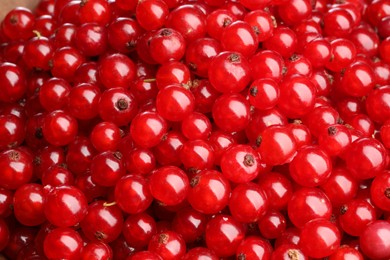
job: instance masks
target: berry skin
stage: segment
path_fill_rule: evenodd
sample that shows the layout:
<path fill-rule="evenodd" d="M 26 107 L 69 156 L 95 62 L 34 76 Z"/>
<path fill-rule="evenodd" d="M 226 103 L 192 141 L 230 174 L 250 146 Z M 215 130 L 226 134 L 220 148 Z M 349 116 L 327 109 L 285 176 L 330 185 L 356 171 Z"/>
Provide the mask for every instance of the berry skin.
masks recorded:
<path fill-rule="evenodd" d="M 45 196 L 44 211 L 46 217 L 49 222 L 59 227 L 69 227 L 73 226 L 77 224 L 84 218 L 87 213 L 87 200 L 84 194 L 77 188 L 73 186 L 58 186 L 60 187 L 55 187 Z"/>
<path fill-rule="evenodd" d="M 188 192 L 187 200 L 194 209 L 202 213 L 207 214 L 214 214 L 218 212 L 223 209 L 227 205 L 229 201 L 230 191 L 231 190 L 229 182 L 221 173 L 213 170 L 203 170 L 198 174 L 190 180 L 190 188 Z"/>
<path fill-rule="evenodd" d="M 45 138 L 50 144 L 57 146 L 61 146 L 66 145 L 73 141 L 77 134 L 78 128 L 78 124 L 75 118 L 74 118 L 64 111 L 60 110 L 56 110 L 45 116 L 42 131 Z"/>
<path fill-rule="evenodd" d="M 389 171 L 383 171 L 375 177 L 371 185 L 370 190 L 371 194 L 371 198 L 374 204 L 381 209 L 384 210 L 388 211 L 390 208 L 390 175 Z"/>
<path fill-rule="evenodd" d="M 238 93 L 242 91 L 247 86 L 251 79 L 250 74 L 251 69 L 249 63 L 245 57 L 238 52 L 222 52 L 215 56 L 211 61 L 209 65 L 208 76 L 210 82 L 217 91 L 224 93 Z"/>
<path fill-rule="evenodd" d="M 368 179 L 372 178 L 379 174 L 384 168 L 386 164 L 386 153 L 385 149 L 381 143 L 375 139 L 369 138 L 361 138 L 352 143 L 348 148 L 346 152 L 345 157 L 346 164 L 348 169 L 354 177 L 361 180 Z"/>
<path fill-rule="evenodd" d="M 182 202 L 187 196 L 189 185 L 188 177 L 180 168 L 173 166 L 167 166 L 159 168 L 151 174 L 149 182 L 151 192 L 154 198 L 166 205 L 176 205 Z"/>
<path fill-rule="evenodd" d="M 0 153 L 0 165 L 2 170 L 2 174 L 0 176 L 0 187 L 7 189 L 13 190 L 18 188 L 24 184 L 28 183 L 31 179 L 33 175 L 33 158 L 31 154 L 27 149 L 12 149 L 6 150 Z"/>
<path fill-rule="evenodd" d="M 299 118 L 309 113 L 313 109 L 316 95 L 316 91 L 314 86 L 312 82 L 307 78 L 302 76 L 295 75 L 284 79 L 280 85 L 280 96 L 278 102 L 278 106 L 285 115 L 290 118 Z"/>
<path fill-rule="evenodd" d="M 250 223 L 255 222 L 262 218 L 266 214 L 268 207 L 269 201 L 265 193 L 260 186 L 253 183 L 244 183 L 246 184 L 241 184 L 235 187 L 232 191 L 229 203 L 229 208 L 232 216 L 237 220 L 244 223 Z"/>
<path fill-rule="evenodd" d="M 103 84 L 106 88 L 114 88 L 118 87 L 122 88 L 127 89 L 135 78 L 136 74 L 136 69 L 135 65 L 131 59 L 126 56 L 122 54 L 114 54 L 107 56 L 100 60 L 98 70 L 100 79 Z"/>
<path fill-rule="evenodd" d="M 25 80 L 25 76 L 21 68 L 17 65 L 8 62 L 0 63 L 0 83 L 2 87 L 2 91 L 0 93 L 0 101 L 9 103 L 14 102 L 18 100 L 23 97 L 27 89 L 27 85 Z"/>
<path fill-rule="evenodd" d="M 222 172 L 226 178 L 235 183 L 246 183 L 251 181 L 256 178 L 259 173 L 259 159 L 256 151 L 249 146 L 243 145 L 234 145 L 227 149 L 222 156 L 220 164 Z"/>
<path fill-rule="evenodd" d="M 212 114 L 215 124 L 220 128 L 225 131 L 230 132 L 237 132 L 243 130 L 247 126 L 249 122 L 250 112 L 249 104 L 247 100 L 241 95 L 237 94 L 225 94 L 218 98 L 215 102 L 212 108 Z"/>
<path fill-rule="evenodd" d="M 162 64 L 170 60 L 180 60 L 184 56 L 185 52 L 186 45 L 185 40 L 181 34 L 177 31 L 173 29 L 169 28 L 163 28 L 153 33 L 153 35 L 150 40 L 149 45 L 149 49 L 151 58 L 160 64 Z"/>
<path fill-rule="evenodd" d="M 227 257 L 235 254 L 236 250 L 244 238 L 244 231 L 241 223 L 237 222 L 235 219 L 230 216 L 224 215 L 217 215 L 212 219 L 208 222 L 205 233 L 205 238 L 207 246 L 212 250 L 220 257 Z"/>
<path fill-rule="evenodd" d="M 390 234 L 390 225 L 388 221 L 378 220 L 372 223 L 366 227 L 360 237 L 360 247 L 362 252 L 368 257 L 375 259 L 385 259 L 390 257 L 390 247 L 388 243 L 387 244 L 387 239 Z"/>
<path fill-rule="evenodd" d="M 73 260 L 80 259 L 81 254 L 83 247 L 83 241 L 78 232 L 70 228 L 56 228 L 47 235 L 44 240 L 44 251 L 45 255 L 49 258 L 60 258 Z"/>
<path fill-rule="evenodd" d="M 329 200 L 324 192 L 319 189 L 315 188 L 300 188 L 299 190 L 295 191 L 290 200 L 288 204 L 287 212 L 290 220 L 296 227 L 301 228 L 307 223 L 312 220 L 317 219 L 330 219 L 332 212 L 332 206 Z"/>
<path fill-rule="evenodd" d="M 263 131 L 259 140 L 260 145 L 258 149 L 262 159 L 266 164 L 273 165 L 280 165 L 285 163 L 289 161 L 296 152 L 296 144 L 291 132 L 287 127 L 283 126 L 270 126 Z"/>
<path fill-rule="evenodd" d="M 180 235 L 175 232 L 171 231 L 166 231 L 153 236 L 149 243 L 148 248 L 149 251 L 156 253 L 164 259 L 181 259 L 181 257 L 185 255 L 186 251 L 186 246 L 185 242 Z"/>
<path fill-rule="evenodd" d="M 340 245 L 340 233 L 338 229 L 334 224 L 327 220 L 319 219 L 308 222 L 304 227 L 303 227 L 299 244 L 303 251 L 307 256 L 315 258 L 319 258 L 329 256 L 335 252 Z"/>
<path fill-rule="evenodd" d="M 290 174 L 294 181 L 299 184 L 306 187 L 314 187 L 323 184 L 329 177 L 332 171 L 332 163 L 329 155 L 318 146 L 304 146 L 298 150 L 294 158 L 291 162 L 289 166 Z"/>
<path fill-rule="evenodd" d="M 44 195 L 43 186 L 36 184 L 25 184 L 17 189 L 14 195 L 13 202 L 14 214 L 18 221 L 27 226 L 37 226 L 43 223 L 46 219 L 43 210 L 44 199 Z"/>
<path fill-rule="evenodd" d="M 80 224 L 82 230 L 84 235 L 91 241 L 109 243 L 113 241 L 118 238 L 122 231 L 123 223 L 124 222 L 121 210 L 117 205 L 110 205 L 109 203 L 102 201 L 95 201 L 88 206 L 88 212 Z"/>
<path fill-rule="evenodd" d="M 144 211 L 152 204 L 153 198 L 149 188 L 148 183 L 144 178 L 138 175 L 125 175 L 116 183 L 115 188 L 115 200 L 119 207 L 125 212 L 131 214 L 135 214 L 140 213 Z"/>
<path fill-rule="evenodd" d="M 191 114 L 193 112 L 195 104 L 194 97 L 190 91 L 179 85 L 169 85 L 159 91 L 156 100 L 156 108 L 158 113 L 165 119 L 171 121 L 181 121 Z"/>
<path fill-rule="evenodd" d="M 132 120 L 130 127 L 130 134 L 133 140 L 138 146 L 146 148 L 150 148 L 155 146 L 159 144 L 163 138 L 167 131 L 167 124 L 164 118 L 161 117 L 158 113 L 154 112 L 146 112 L 140 113 Z"/>

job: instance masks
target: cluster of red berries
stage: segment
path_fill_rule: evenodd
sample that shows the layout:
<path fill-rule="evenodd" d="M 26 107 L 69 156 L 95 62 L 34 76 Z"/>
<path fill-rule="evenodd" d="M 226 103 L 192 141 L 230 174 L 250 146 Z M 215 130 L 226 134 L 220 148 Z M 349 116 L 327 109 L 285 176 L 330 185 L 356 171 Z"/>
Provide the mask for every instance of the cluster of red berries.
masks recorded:
<path fill-rule="evenodd" d="M 0 25 L 0 255 L 19 260 L 33 259 L 204 260 L 234 259 L 243 260 L 298 260 L 319 259 L 340 260 L 390 260 L 390 0 L 80 0 L 42 0 L 33 12 L 22 7 L 10 11 Z"/>

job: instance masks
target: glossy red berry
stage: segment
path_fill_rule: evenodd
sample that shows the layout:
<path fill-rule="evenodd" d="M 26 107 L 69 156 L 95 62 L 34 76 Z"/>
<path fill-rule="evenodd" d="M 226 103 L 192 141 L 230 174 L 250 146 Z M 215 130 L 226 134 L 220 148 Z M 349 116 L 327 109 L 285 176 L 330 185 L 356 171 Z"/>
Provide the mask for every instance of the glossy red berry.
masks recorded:
<path fill-rule="evenodd" d="M 122 88 L 111 88 L 104 91 L 101 96 L 98 109 L 100 117 L 105 121 L 113 122 L 115 124 L 119 126 L 127 125 L 133 119 L 136 114 L 138 110 L 138 104 L 133 94 L 126 90 Z"/>
<path fill-rule="evenodd" d="M 126 171 L 122 159 L 122 154 L 119 152 L 115 152 L 108 151 L 97 154 L 92 160 L 90 168 L 92 179 L 96 184 L 101 186 L 108 187 L 116 186 L 115 185 L 121 177 L 125 175 Z"/>
<path fill-rule="evenodd" d="M 331 159 L 327 153 L 318 146 L 304 146 L 298 150 L 294 158 L 290 163 L 289 168 L 290 174 L 294 181 L 299 184 L 306 187 L 314 187 L 323 184 L 329 177 L 332 171 L 332 163 Z"/>
<path fill-rule="evenodd" d="M 176 232 L 180 234 L 187 243 L 195 242 L 197 240 L 201 238 L 205 231 L 206 225 L 208 220 L 207 216 L 189 207 L 181 210 L 177 212 L 172 222 L 172 229 Z"/>
<path fill-rule="evenodd" d="M 198 174 L 193 177 L 190 181 L 190 188 L 188 192 L 187 200 L 194 209 L 202 213 L 207 214 L 214 214 L 218 212 L 227 206 L 229 200 L 230 194 L 230 185 L 227 179 L 219 172 L 212 170 L 203 170 Z"/>
<path fill-rule="evenodd" d="M 79 11 L 79 18 L 81 23 L 96 23 L 100 25 L 105 26 L 110 20 L 111 13 L 110 6 L 108 2 L 103 0 L 83 0 L 85 1 L 81 1 Z"/>
<path fill-rule="evenodd" d="M 390 234 L 390 226 L 388 222 L 382 220 L 378 220 L 367 226 L 363 231 L 360 237 L 360 247 L 363 253 L 370 258 L 383 259 L 390 257 L 390 248 L 387 242 L 387 238 Z"/>
<path fill-rule="evenodd" d="M 287 27 L 282 26 L 278 26 L 280 27 L 275 28 L 273 34 L 270 38 L 263 42 L 263 45 L 266 49 L 274 51 L 278 53 L 285 58 L 289 58 L 296 50 L 297 46 L 297 37 L 294 31 Z"/>
<path fill-rule="evenodd" d="M 193 112 L 195 106 L 194 97 L 190 91 L 179 85 L 170 85 L 160 90 L 157 96 L 156 101 L 156 106 L 158 114 L 162 116 L 165 119 L 171 121 L 181 121 L 188 116 Z"/>
<path fill-rule="evenodd" d="M 291 181 L 284 175 L 277 172 L 270 172 L 261 176 L 258 183 L 260 187 L 266 194 L 269 206 L 270 209 L 279 210 L 285 209 L 293 194 L 293 189 Z"/>
<path fill-rule="evenodd" d="M 77 30 L 75 36 L 75 44 L 80 51 L 86 56 L 91 57 L 101 55 L 106 51 L 108 46 L 107 33 L 106 28 L 102 26 L 92 23 L 85 23 L 80 26 Z"/>
<path fill-rule="evenodd" d="M 250 24 L 244 21 L 236 21 L 226 27 L 222 32 L 220 41 L 224 50 L 233 52 L 237 52 L 241 54 L 246 57 L 252 56 L 256 51 L 258 47 L 258 39 L 256 33 L 256 31 L 252 28 Z"/>
<path fill-rule="evenodd" d="M 262 259 L 271 259 L 272 249 L 273 249 L 271 245 L 268 241 L 257 236 L 247 236 L 241 243 L 238 247 L 236 252 L 236 256 L 239 260 L 239 258 L 249 259 L 257 259 L 255 258 Z"/>
<path fill-rule="evenodd" d="M 309 222 L 303 227 L 300 240 L 299 245 L 302 249 L 302 251 L 310 257 L 319 258 L 329 256 L 335 252 L 340 245 L 340 233 L 338 229 L 334 224 L 327 220 L 320 219 Z"/>
<path fill-rule="evenodd" d="M 348 148 L 345 155 L 345 159 L 347 167 L 351 172 L 354 177 L 358 179 L 369 179 L 374 177 L 383 170 L 386 164 L 386 153 L 385 149 L 381 143 L 375 139 L 371 138 L 360 138 L 351 144 Z"/>
<path fill-rule="evenodd" d="M 24 184 L 28 183 L 31 179 L 33 175 L 33 158 L 31 154 L 28 150 L 19 148 L 20 149 L 12 149 L 6 150 L 0 153 L 0 168 L 2 169 L 2 173 L 0 176 L 0 187 L 7 189 L 13 190 L 18 188 Z"/>
<path fill-rule="evenodd" d="M 390 98 L 389 99 L 390 87 L 388 86 L 383 86 L 376 89 L 369 93 L 366 100 L 365 104 L 366 104 L 367 113 L 372 120 L 379 123 L 384 123 L 387 119 L 388 121 L 389 116 Z"/>
<path fill-rule="evenodd" d="M 358 191 L 358 184 L 357 180 L 353 177 L 347 169 L 343 168 L 334 168 L 332 172 L 328 179 L 321 186 L 321 188 L 325 193 L 331 202 L 333 206 L 337 207 L 342 205 L 348 202 L 355 197 Z"/>
<path fill-rule="evenodd" d="M 168 18 L 166 22 L 166 26 L 175 30 L 181 34 L 187 42 L 191 42 L 197 39 L 201 38 L 205 36 L 206 32 L 205 16 L 203 12 L 193 5 L 181 5 L 170 12 Z"/>
<path fill-rule="evenodd" d="M 157 230 L 156 223 L 154 219 L 149 215 L 144 213 L 137 214 L 128 216 L 123 225 L 123 235 L 128 245 L 135 248 L 142 248 L 148 245 L 152 237 L 156 234 Z"/>
<path fill-rule="evenodd" d="M 212 250 L 220 257 L 226 257 L 231 256 L 235 254 L 238 247 L 243 240 L 245 235 L 243 229 L 242 224 L 238 222 L 230 216 L 226 215 L 217 215 L 212 219 L 208 222 L 205 233 L 205 238 L 207 246 Z"/>
<path fill-rule="evenodd" d="M 255 150 L 249 146 L 245 145 L 233 145 L 225 151 L 221 158 L 220 166 L 223 174 L 226 178 L 235 183 L 246 183 L 251 181 L 257 177 L 259 173 L 259 158 Z"/>
<path fill-rule="evenodd" d="M 340 207 L 339 223 L 342 229 L 347 233 L 353 236 L 360 236 L 363 231 L 367 225 L 376 220 L 376 215 L 375 210 L 370 204 L 370 203 L 362 199 L 355 199 Z"/>
<path fill-rule="evenodd" d="M 2 90 L 0 96 L 0 101 L 9 103 L 14 102 L 18 100 L 23 97 L 27 89 L 27 85 L 25 80 L 25 76 L 22 70 L 19 66 L 12 63 L 5 62 L 0 64 L 0 82 L 2 86 Z"/>
<path fill-rule="evenodd" d="M 296 227 L 301 228 L 307 223 L 312 220 L 321 218 L 322 219 L 330 219 L 332 212 L 332 206 L 329 200 L 324 192 L 319 189 L 315 188 L 300 188 L 299 190 L 295 191 L 288 204 L 288 215 L 290 220 Z"/>
<path fill-rule="evenodd" d="M 281 110 L 287 117 L 292 118 L 298 118 L 303 116 L 310 112 L 314 106 L 315 99 L 316 95 L 316 91 L 314 86 L 310 80 L 305 77 L 296 75 L 284 79 L 280 85 L 280 96 L 278 102 L 278 106 Z"/>
<path fill-rule="evenodd" d="M 225 94 L 218 98 L 215 102 L 212 109 L 212 114 L 215 124 L 220 128 L 225 131 L 230 132 L 237 132 L 243 130 L 248 125 L 250 116 L 250 112 L 249 103 L 242 95 L 238 94 Z"/>
<path fill-rule="evenodd" d="M 169 13 L 168 5 L 162 0 L 156 1 L 146 0 L 139 3 L 136 8 L 136 14 L 137 20 L 141 27 L 147 30 L 153 30 L 160 29 L 164 24 Z"/>
<path fill-rule="evenodd" d="M 150 56 L 158 63 L 162 64 L 170 60 L 180 60 L 184 56 L 185 52 L 186 45 L 185 40 L 181 34 L 177 31 L 173 29 L 169 28 L 164 28 L 155 32 L 151 38 L 149 42 L 149 46 Z"/>
<path fill-rule="evenodd" d="M 148 182 L 142 176 L 136 175 L 126 175 L 121 178 L 115 185 L 115 200 L 118 205 L 123 211 L 127 213 L 134 214 L 140 213 L 144 211 L 152 204 L 153 198 L 149 188 Z"/>
<path fill-rule="evenodd" d="M 99 74 L 99 78 L 103 84 L 107 88 L 115 88 L 119 87 L 121 88 L 128 89 L 130 85 L 135 78 L 136 74 L 136 68 L 134 62 L 128 57 L 122 54 L 113 54 L 105 57 L 100 60 L 98 70 Z"/>
<path fill-rule="evenodd" d="M 83 247 L 83 241 L 81 237 L 78 232 L 70 228 L 56 228 L 47 235 L 44 240 L 44 252 L 46 257 L 50 258 L 54 258 L 58 257 L 72 260 L 73 259 L 80 259 L 81 254 Z"/>
<path fill-rule="evenodd" d="M 390 207 L 390 174 L 388 171 L 384 171 L 375 177 L 375 178 L 372 182 L 370 189 L 371 198 L 374 204 L 381 209 L 387 211 Z"/>
<path fill-rule="evenodd" d="M 242 91 L 249 83 L 251 79 L 250 72 L 251 71 L 249 63 L 245 57 L 241 54 L 237 52 L 222 52 L 214 57 L 211 61 L 209 67 L 208 74 L 210 82 L 217 91 L 224 93 L 238 93 Z"/>
<path fill-rule="evenodd" d="M 44 193 L 43 186 L 38 184 L 25 184 L 17 189 L 14 195 L 13 200 L 13 207 L 15 216 L 18 221 L 24 225 L 29 226 L 36 226 L 42 224 L 46 219 L 43 209 L 44 205 Z"/>
<path fill-rule="evenodd" d="M 150 111 L 151 112 L 147 112 L 139 113 L 132 121 L 130 127 L 130 134 L 134 142 L 139 146 L 145 148 L 150 148 L 155 146 L 159 144 L 163 138 L 166 133 L 168 128 L 167 123 L 164 118 L 159 115 L 158 113 Z"/>
<path fill-rule="evenodd" d="M 71 88 L 70 84 L 66 80 L 59 78 L 51 78 L 43 83 L 39 91 L 39 101 L 43 108 L 50 112 L 56 110 L 64 109 L 67 103 Z"/>
<path fill-rule="evenodd" d="M 50 144 L 57 146 L 61 146 L 66 145 L 73 141 L 77 134 L 78 128 L 78 124 L 75 118 L 74 118 L 67 113 L 61 110 L 57 110 L 46 115 L 44 121 L 42 131 L 45 138 Z"/>
<path fill-rule="evenodd" d="M 103 201 L 95 201 L 88 206 L 87 213 L 83 219 L 80 224 L 83 233 L 90 241 L 100 241 L 105 243 L 109 243 L 113 241 L 118 238 L 122 231 L 123 223 L 124 222 L 122 213 L 119 207 Z"/>
<path fill-rule="evenodd" d="M 44 212 L 46 217 L 49 222 L 56 226 L 61 227 L 69 227 L 73 226 L 77 224 L 84 218 L 87 213 L 87 200 L 84 194 L 77 188 L 73 186 L 61 186 L 55 187 L 45 196 L 44 208 Z"/>
<path fill-rule="evenodd" d="M 33 34 L 32 29 L 33 31 L 35 19 L 34 15 L 31 11 L 26 8 L 21 7 L 17 7 L 9 12 L 5 17 L 2 26 L 2 30 L 6 37 L 12 40 L 26 40 L 30 38 Z"/>
<path fill-rule="evenodd" d="M 99 259 L 97 260 L 109 259 L 113 257 L 113 255 L 112 248 L 108 245 L 102 242 L 90 242 L 83 248 L 81 258 L 82 260 L 86 260 L 92 258 Z"/>
<path fill-rule="evenodd" d="M 189 185 L 188 177 L 181 169 L 175 166 L 164 166 L 154 171 L 150 177 L 149 182 L 151 192 L 153 197 L 165 205 L 176 205 L 182 202 L 187 196 Z"/>
<path fill-rule="evenodd" d="M 258 149 L 262 159 L 264 162 L 270 165 L 280 165 L 285 163 L 291 160 L 296 151 L 296 144 L 291 132 L 287 127 L 283 126 L 270 126 L 263 131 L 259 139 L 259 143 L 260 145 Z"/>
<path fill-rule="evenodd" d="M 270 50 L 264 50 L 257 53 L 250 58 L 251 71 L 252 79 L 257 80 L 255 79 L 271 78 L 279 82 L 282 77 L 284 64 L 284 60 L 282 56 L 278 52 Z"/>
<path fill-rule="evenodd" d="M 246 183 L 239 185 L 232 190 L 231 196 L 229 202 L 229 209 L 231 214 L 237 221 L 245 223 L 250 223 L 255 222 L 262 218 L 266 214 L 268 207 L 269 201 L 263 189 L 259 185 L 252 183 Z"/>
<path fill-rule="evenodd" d="M 149 251 L 154 252 L 161 256 L 164 259 L 181 259 L 185 255 L 186 251 L 186 245 L 184 239 L 180 235 L 173 231 L 166 231 L 153 236 L 149 243 L 148 248 Z"/>

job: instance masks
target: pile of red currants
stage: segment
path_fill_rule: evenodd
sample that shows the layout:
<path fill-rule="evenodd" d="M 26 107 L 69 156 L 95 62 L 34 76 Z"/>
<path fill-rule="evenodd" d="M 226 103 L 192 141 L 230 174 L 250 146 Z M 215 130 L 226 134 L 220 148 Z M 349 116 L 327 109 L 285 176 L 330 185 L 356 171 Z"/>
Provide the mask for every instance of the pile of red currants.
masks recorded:
<path fill-rule="evenodd" d="M 80 0 L 42 0 L 34 11 L 16 7 L 6 15 L 0 26 L 0 258 L 23 260 L 53 259 L 126 260 L 302 260 L 317 259 L 340 260 L 390 260 L 390 0 Z"/>

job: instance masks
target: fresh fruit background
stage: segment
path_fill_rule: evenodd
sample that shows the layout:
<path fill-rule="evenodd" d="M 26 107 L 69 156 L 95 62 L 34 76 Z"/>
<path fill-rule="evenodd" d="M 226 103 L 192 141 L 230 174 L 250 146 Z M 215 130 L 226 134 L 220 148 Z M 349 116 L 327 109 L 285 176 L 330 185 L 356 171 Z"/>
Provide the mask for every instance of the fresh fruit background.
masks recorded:
<path fill-rule="evenodd" d="M 0 238 L 0 258 L 23 260 L 27 259 L 210 260 L 303 260 L 307 259 L 348 260 L 390 260 L 390 0 L 53 0 L 23 2 L 3 0 L 0 4 Z"/>

